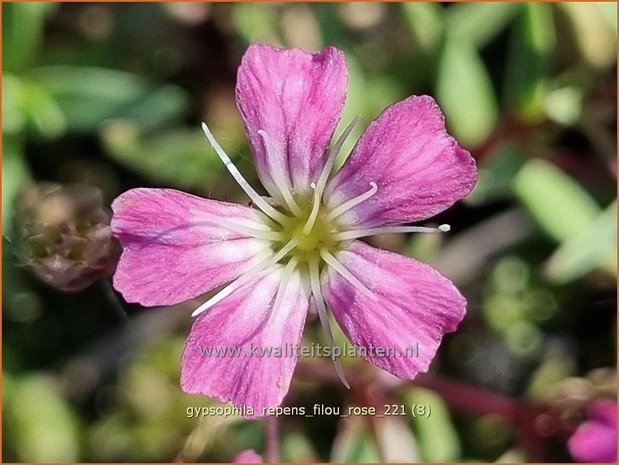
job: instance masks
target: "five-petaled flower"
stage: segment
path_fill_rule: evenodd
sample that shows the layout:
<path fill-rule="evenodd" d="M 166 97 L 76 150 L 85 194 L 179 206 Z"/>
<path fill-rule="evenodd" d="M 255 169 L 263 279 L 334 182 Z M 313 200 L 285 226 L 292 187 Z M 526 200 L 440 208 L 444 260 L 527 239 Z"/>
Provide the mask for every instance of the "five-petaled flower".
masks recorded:
<path fill-rule="evenodd" d="M 410 379 L 427 370 L 445 333 L 454 331 L 465 314 L 466 301 L 450 281 L 430 266 L 400 255 L 376 249 L 357 239 L 381 233 L 447 230 L 446 224 L 438 229 L 400 225 L 428 218 L 451 206 L 471 191 L 477 178 L 474 160 L 446 131 L 443 114 L 430 96 L 414 96 L 390 106 L 366 129 L 342 167 L 334 171 L 335 158 L 357 119 L 345 128 L 335 144 L 329 145 L 344 108 L 348 76 L 343 52 L 331 46 L 313 56 L 298 49 L 282 50 L 255 43 L 246 51 L 238 72 L 236 97 L 250 143 L 257 173 L 269 197 L 260 196 L 244 179 L 204 124 L 206 137 L 235 179 L 251 199 L 253 207 L 204 199 L 170 189 L 132 189 L 114 200 L 112 229 L 125 248 L 114 277 L 114 284 L 127 300 L 147 306 L 172 305 L 230 283 L 195 311 L 197 318 L 187 339 L 181 365 L 181 386 L 187 393 L 200 393 L 260 411 L 265 407 L 279 405 L 287 392 L 297 359 L 290 357 L 203 356 L 203 347 L 299 346 L 306 317 L 311 305 L 317 312 L 329 343 L 333 344 L 326 307 L 355 346 L 394 348 L 397 355 L 416 342 L 421 349 L 418 357 L 380 356 L 370 351 L 367 360 L 400 378 Z M 340 365 L 334 364 L 344 381 Z"/>

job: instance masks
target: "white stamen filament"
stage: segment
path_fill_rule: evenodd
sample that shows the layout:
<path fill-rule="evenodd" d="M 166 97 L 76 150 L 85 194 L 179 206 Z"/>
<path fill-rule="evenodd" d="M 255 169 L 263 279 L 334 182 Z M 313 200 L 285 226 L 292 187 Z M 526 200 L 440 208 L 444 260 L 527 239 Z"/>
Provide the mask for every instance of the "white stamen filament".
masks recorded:
<path fill-rule="evenodd" d="M 264 258 L 254 265 L 241 276 L 220 291 L 198 307 L 192 314 L 192 318 L 196 316 L 208 309 L 257 276 L 263 271 L 276 264 L 280 260 L 297 245 L 299 239 L 293 238 L 275 254 L 270 253 Z"/>
<path fill-rule="evenodd" d="M 413 232 L 416 233 L 437 233 L 450 231 L 450 226 L 447 224 L 443 224 L 436 228 L 416 226 L 392 226 L 353 230 L 335 233 L 333 237 L 335 241 L 343 241 L 380 234 L 403 233 Z"/>
<path fill-rule="evenodd" d="M 296 215 L 300 215 L 302 211 L 292 196 L 287 183 L 285 182 L 281 173 L 277 173 L 276 179 L 273 180 L 284 199 L 284 200 L 292 212 Z M 265 144 L 265 148 L 271 158 L 274 158 L 276 154 L 274 145 L 268 134 L 263 130 L 258 130 L 257 132 L 262 138 Z M 273 178 L 273 173 L 271 173 L 271 174 Z"/>
<path fill-rule="evenodd" d="M 263 231 L 240 226 L 241 225 L 236 225 L 222 221 L 221 224 L 228 229 L 236 233 L 246 235 L 254 238 L 267 240 L 270 241 L 281 241 L 285 239 L 285 236 L 280 233 L 272 231 Z"/>
<path fill-rule="evenodd" d="M 370 198 L 377 192 L 378 188 L 376 182 L 370 182 L 370 189 L 364 193 L 357 196 L 343 203 L 331 211 L 326 217 L 327 221 L 331 221 L 357 205 Z"/>
<path fill-rule="evenodd" d="M 354 127 L 361 117 L 358 114 L 344 130 L 333 147 L 330 150 L 320 175 L 316 183 L 312 183 L 311 186 L 314 189 L 312 209 L 307 221 L 303 229 L 303 233 L 307 235 L 310 233 L 316 220 L 319 210 L 319 208 L 322 197 L 329 175 L 333 167 L 335 160 L 345 141 L 352 131 Z"/>
<path fill-rule="evenodd" d="M 204 121 L 202 124 L 202 129 L 207 139 L 217 154 L 236 181 L 257 207 L 261 210 L 268 216 L 281 224 L 285 223 L 286 219 L 285 215 L 278 211 L 266 202 L 251 186 L 244 178 L 240 172 L 232 162 L 230 158 L 225 152 L 215 139 L 213 135 Z"/>
<path fill-rule="evenodd" d="M 272 206 L 278 206 L 279 204 L 277 200 L 272 197 L 266 196 L 262 196 L 263 200 Z"/>
<path fill-rule="evenodd" d="M 309 264 L 309 271 L 310 283 L 313 297 L 322 327 L 330 347 L 333 348 L 335 345 L 334 339 L 331 330 L 325 304 L 322 294 L 321 289 L 319 271 L 319 260 L 312 260 Z M 339 360 L 333 355 L 332 360 L 333 364 L 340 379 L 347 389 L 350 389 L 350 385 L 346 379 L 343 369 Z M 335 353 L 332 349 L 331 354 Z"/>
<path fill-rule="evenodd" d="M 378 300 L 377 296 L 371 291 L 363 284 L 343 265 L 329 252 L 325 249 L 320 249 L 320 255 L 326 263 L 330 266 L 337 272 L 345 279 L 361 292 L 374 301 Z"/>
<path fill-rule="evenodd" d="M 275 232 L 271 231 L 263 231 L 247 228 L 242 227 L 238 225 L 235 225 L 224 222 L 221 222 L 221 226 L 222 225 L 231 231 L 236 233 L 241 234 L 255 238 L 260 239 L 271 241 L 281 241 L 286 238 L 280 233 Z"/>
<path fill-rule="evenodd" d="M 313 200 L 312 209 L 308 218 L 302 230 L 303 234 L 308 235 L 311 231 L 314 225 L 319 211 L 319 207 L 321 200 L 321 195 L 318 190 L 315 183 L 312 182 L 310 185 L 314 190 L 313 196 Z"/>
<path fill-rule="evenodd" d="M 208 225 L 212 226 L 225 228 L 234 233 L 241 234 L 250 237 L 272 241 L 282 241 L 286 238 L 282 234 L 268 229 L 263 229 L 263 225 L 250 221 L 246 221 L 251 225 L 245 224 L 241 224 L 238 222 L 230 219 L 217 216 L 195 209 L 190 209 L 190 213 L 194 214 L 198 218 L 205 220 L 199 222 L 190 224 L 190 226 Z"/>
<path fill-rule="evenodd" d="M 293 256 L 287 264 L 282 272 L 278 289 L 275 300 L 270 312 L 271 312 L 267 324 L 276 316 L 287 289 L 289 283 L 293 273 L 298 263 L 298 259 Z"/>

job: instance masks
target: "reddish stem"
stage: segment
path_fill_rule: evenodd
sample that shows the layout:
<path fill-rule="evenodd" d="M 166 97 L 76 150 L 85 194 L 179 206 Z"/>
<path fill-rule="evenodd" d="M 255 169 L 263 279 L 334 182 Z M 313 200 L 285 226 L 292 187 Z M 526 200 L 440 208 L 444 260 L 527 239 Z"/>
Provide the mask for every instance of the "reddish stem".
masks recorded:
<path fill-rule="evenodd" d="M 547 430 L 561 430 L 557 425 L 559 421 L 550 414 L 547 406 L 527 402 L 500 394 L 463 382 L 436 376 L 421 375 L 411 382 L 402 381 L 400 385 L 393 386 L 405 385 L 422 387 L 432 390 L 442 397 L 448 405 L 454 409 L 473 415 L 496 414 L 503 416 L 514 425 L 521 443 L 526 449 L 531 460 L 542 461 L 546 454 L 546 432 L 537 430 L 538 420 L 543 419 L 546 423 L 551 422 L 552 426 L 545 425 Z M 309 362 L 299 361 L 296 372 L 299 377 L 314 380 L 318 379 L 329 384 L 341 385 L 341 382 L 331 367 Z M 357 393 L 356 397 L 361 397 L 367 405 L 380 404 L 376 399 L 370 399 L 379 392 L 375 379 L 358 374 L 350 381 L 352 386 L 365 385 L 360 393 L 356 388 Z M 380 397 L 386 395 L 381 391 Z"/>
<path fill-rule="evenodd" d="M 279 431 L 278 418 L 274 416 L 269 416 L 266 418 L 265 443 L 265 450 L 267 462 L 272 463 L 276 463 L 280 461 L 279 446 L 279 439 L 278 441 Z"/>

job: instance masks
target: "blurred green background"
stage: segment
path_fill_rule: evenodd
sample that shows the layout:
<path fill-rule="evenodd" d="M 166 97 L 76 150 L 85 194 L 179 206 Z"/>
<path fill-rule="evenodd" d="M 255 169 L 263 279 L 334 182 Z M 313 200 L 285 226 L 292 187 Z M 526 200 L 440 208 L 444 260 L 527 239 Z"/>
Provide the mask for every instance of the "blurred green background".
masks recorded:
<path fill-rule="evenodd" d="M 616 3 L 324 4 L 78 4 L 3 3 L 2 147 L 3 291 L 3 461 L 228 461 L 245 448 L 264 453 L 264 422 L 217 418 L 187 418 L 186 407 L 216 404 L 213 400 L 183 395 L 178 383 L 180 353 L 197 300 L 170 308 L 144 309 L 124 303 L 104 277 L 78 292 L 66 293 L 40 282 L 33 273 L 40 257 L 23 257 L 23 225 L 34 218 L 18 199 L 39 183 L 82 184 L 98 187 L 104 211 L 123 190 L 138 186 L 173 187 L 214 198 L 246 202 L 200 133 L 199 121 L 206 120 L 245 175 L 257 185 L 234 94 L 236 68 L 248 43 L 257 41 L 314 51 L 331 44 L 345 51 L 351 76 L 344 121 L 363 115 L 355 135 L 386 106 L 411 94 L 433 94 L 446 114 L 449 130 L 476 157 L 481 178 L 468 199 L 432 220 L 453 225 L 450 235 L 387 235 L 371 239 L 372 244 L 430 262 L 455 282 L 469 300 L 469 311 L 459 331 L 446 337 L 429 374 L 414 382 L 399 382 L 361 360 L 345 359 L 346 368 L 360 377 L 350 392 L 335 381 L 329 360 L 301 360 L 285 403 L 292 405 L 431 404 L 431 417 L 280 418 L 282 460 L 291 461 L 570 461 L 564 441 L 583 418 L 583 409 L 592 398 L 616 395 Z M 323 341 L 316 321 L 307 324 L 305 341 Z"/>

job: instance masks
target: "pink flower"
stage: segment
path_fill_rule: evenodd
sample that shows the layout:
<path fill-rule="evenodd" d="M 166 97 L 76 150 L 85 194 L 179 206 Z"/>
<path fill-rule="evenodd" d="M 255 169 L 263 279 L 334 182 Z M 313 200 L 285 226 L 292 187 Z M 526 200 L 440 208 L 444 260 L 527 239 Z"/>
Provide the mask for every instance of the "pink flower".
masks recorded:
<path fill-rule="evenodd" d="M 356 118 L 329 149 L 330 140 L 340 119 L 346 95 L 347 73 L 343 52 L 331 46 L 312 56 L 298 49 L 284 50 L 257 44 L 249 47 L 239 68 L 236 95 L 251 146 L 257 171 L 269 197 L 261 197 L 245 180 L 203 124 L 204 133 L 225 165 L 253 202 L 255 208 L 200 198 L 170 189 L 133 189 L 119 196 L 113 204 L 113 231 L 125 247 L 113 283 L 128 301 L 148 306 L 176 304 L 230 283 L 193 313 L 199 316 L 189 334 L 182 359 L 181 384 L 185 392 L 205 394 L 240 407 L 252 407 L 259 416 L 263 408 L 279 406 L 289 386 L 297 358 L 289 356 L 255 356 L 255 348 L 295 347 L 300 343 L 306 316 L 311 304 L 318 313 L 329 343 L 333 345 L 326 306 L 355 346 L 383 349 L 366 352 L 368 361 L 401 378 L 410 379 L 427 370 L 445 333 L 454 331 L 465 314 L 465 299 L 448 279 L 429 266 L 406 257 L 373 248 L 357 239 L 379 233 L 440 230 L 399 225 L 428 218 L 446 209 L 471 191 L 477 176 L 473 158 L 446 132 L 443 115 L 431 96 L 414 96 L 390 106 L 366 129 L 342 168 L 334 173 L 334 161 Z M 205 348 L 230 348 L 226 356 L 205 356 Z M 407 347 L 420 346 L 418 357 L 403 356 Z M 334 364 L 344 381 L 340 365 Z"/>
<path fill-rule="evenodd" d="M 568 439 L 568 448 L 574 459 L 580 462 L 601 462 L 616 463 L 617 457 L 617 402 L 607 399 L 594 401 L 590 404 L 588 410 L 588 415 L 589 419 L 579 426 L 573 435 Z"/>

